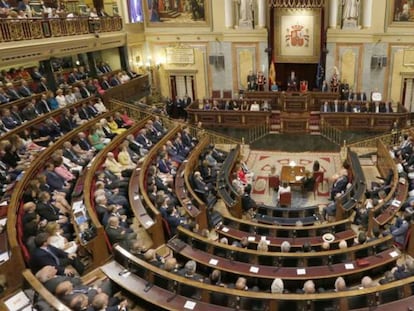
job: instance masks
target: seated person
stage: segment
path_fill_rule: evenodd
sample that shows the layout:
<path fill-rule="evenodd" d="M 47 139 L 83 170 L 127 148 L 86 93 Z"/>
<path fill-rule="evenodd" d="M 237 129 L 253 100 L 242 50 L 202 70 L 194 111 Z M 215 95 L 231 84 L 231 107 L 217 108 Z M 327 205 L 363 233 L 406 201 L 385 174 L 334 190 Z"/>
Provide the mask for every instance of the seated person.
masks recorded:
<path fill-rule="evenodd" d="M 118 217 L 114 216 L 110 216 L 108 220 L 108 224 L 105 229 L 106 232 L 108 236 L 110 243 L 113 245 L 117 243 L 122 247 L 128 250 L 129 250 L 137 236 L 138 235 L 134 232 L 129 232 L 128 234 L 128 229 L 126 229 L 120 226 L 120 222 Z"/>
<path fill-rule="evenodd" d="M 289 184 L 285 181 L 281 183 L 283 184 L 279 187 L 278 194 L 278 200 L 280 200 L 280 194 L 285 193 L 291 192 L 291 188 Z"/>
<path fill-rule="evenodd" d="M 338 177 L 335 176 L 334 179 L 335 180 L 332 187 L 331 192 L 331 200 L 335 200 L 334 199 L 338 193 L 341 194 L 344 192 L 347 186 L 348 182 L 348 172 L 346 169 L 342 169 L 340 172 Z"/>
<path fill-rule="evenodd" d="M 64 251 L 52 246 L 48 244 L 49 234 L 45 232 L 40 232 L 35 238 L 36 249 L 33 252 L 31 256 L 30 263 L 31 270 L 35 273 L 41 269 L 46 266 L 54 266 L 57 270 L 57 274 L 62 275 L 72 276 L 76 273 L 73 269 L 68 267 L 70 265 L 75 268 L 77 272 L 81 275 L 83 274 L 84 268 L 83 264 L 82 264 L 74 253 L 69 254 Z"/>
<path fill-rule="evenodd" d="M 404 247 L 407 234 L 408 231 L 411 224 L 411 215 L 407 215 L 403 218 L 405 219 L 399 218 L 396 219 L 395 225 L 391 226 L 390 231 L 390 232 L 394 238 L 394 241 L 398 244 Z"/>
<path fill-rule="evenodd" d="M 252 187 L 249 183 L 244 189 L 244 193 L 241 199 L 241 203 L 243 211 L 248 214 L 253 215 L 255 210 L 256 210 L 257 206 L 256 202 L 252 199 L 250 195 Z"/>
<path fill-rule="evenodd" d="M 326 220 L 328 219 L 328 216 L 335 217 L 336 215 L 336 202 L 334 201 L 332 202 L 330 202 L 327 206 L 323 208 L 322 213 L 322 215 L 325 221 Z M 340 194 L 337 195 L 340 196 Z"/>
<path fill-rule="evenodd" d="M 347 290 L 346 283 L 343 277 L 338 277 L 335 282 L 335 290 L 336 292 L 343 291 Z"/>

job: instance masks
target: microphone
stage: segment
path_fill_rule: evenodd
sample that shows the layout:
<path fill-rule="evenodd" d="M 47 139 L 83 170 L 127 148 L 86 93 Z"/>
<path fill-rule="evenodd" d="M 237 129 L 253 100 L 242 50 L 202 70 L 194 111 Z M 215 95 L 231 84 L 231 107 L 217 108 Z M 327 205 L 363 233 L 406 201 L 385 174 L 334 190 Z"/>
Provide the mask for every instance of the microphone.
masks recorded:
<path fill-rule="evenodd" d="M 178 289 L 177 291 L 178 287 L 178 282 L 176 281 L 175 280 L 173 284 L 173 288 L 172 290 L 174 293 L 174 295 L 173 295 L 167 299 L 167 302 L 171 302 L 177 295 Z"/>
<path fill-rule="evenodd" d="M 233 249 L 232 251 L 230 251 L 229 257 L 229 261 L 233 266 L 234 264 L 234 259 L 235 253 Z"/>

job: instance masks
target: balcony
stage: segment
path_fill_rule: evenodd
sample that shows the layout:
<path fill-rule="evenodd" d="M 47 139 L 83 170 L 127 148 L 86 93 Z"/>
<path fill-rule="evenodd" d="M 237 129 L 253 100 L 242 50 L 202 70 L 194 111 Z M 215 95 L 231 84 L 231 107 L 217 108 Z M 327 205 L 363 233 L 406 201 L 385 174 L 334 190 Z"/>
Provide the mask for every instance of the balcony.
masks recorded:
<path fill-rule="evenodd" d="M 89 34 L 96 34 L 108 32 L 122 31 L 122 19 L 118 16 L 112 17 L 101 17 L 92 19 L 87 17 L 67 18 L 57 18 L 45 19 L 41 18 L 21 19 L 0 19 L 0 42 L 8 42 L 26 40 L 31 40 L 42 39 Z"/>

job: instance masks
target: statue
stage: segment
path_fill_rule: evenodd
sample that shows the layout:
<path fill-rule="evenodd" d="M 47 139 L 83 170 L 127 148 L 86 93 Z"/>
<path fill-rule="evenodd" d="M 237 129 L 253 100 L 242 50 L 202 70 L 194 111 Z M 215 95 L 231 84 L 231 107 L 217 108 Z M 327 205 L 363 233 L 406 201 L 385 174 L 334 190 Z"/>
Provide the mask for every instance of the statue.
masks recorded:
<path fill-rule="evenodd" d="M 251 21 L 252 19 L 252 10 L 253 0 L 239 0 L 240 8 L 239 7 L 240 20 L 243 21 Z"/>
<path fill-rule="evenodd" d="M 359 8 L 360 0 L 342 0 L 343 10 L 342 18 L 343 20 L 347 20 L 352 19 L 357 20 L 359 15 Z"/>
<path fill-rule="evenodd" d="M 253 26 L 253 1 L 255 0 L 236 0 L 236 2 L 238 6 L 239 26 L 241 27 L 252 28 Z"/>

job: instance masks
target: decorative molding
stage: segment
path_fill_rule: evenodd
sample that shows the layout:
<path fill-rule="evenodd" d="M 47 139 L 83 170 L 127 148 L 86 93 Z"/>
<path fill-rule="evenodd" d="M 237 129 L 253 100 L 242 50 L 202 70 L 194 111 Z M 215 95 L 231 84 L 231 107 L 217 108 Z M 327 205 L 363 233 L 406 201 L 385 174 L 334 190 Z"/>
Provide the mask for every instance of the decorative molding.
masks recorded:
<path fill-rule="evenodd" d="M 270 0 L 269 7 L 278 8 L 321 8 L 325 7 L 325 0 Z"/>

